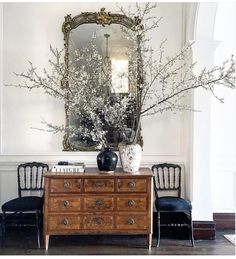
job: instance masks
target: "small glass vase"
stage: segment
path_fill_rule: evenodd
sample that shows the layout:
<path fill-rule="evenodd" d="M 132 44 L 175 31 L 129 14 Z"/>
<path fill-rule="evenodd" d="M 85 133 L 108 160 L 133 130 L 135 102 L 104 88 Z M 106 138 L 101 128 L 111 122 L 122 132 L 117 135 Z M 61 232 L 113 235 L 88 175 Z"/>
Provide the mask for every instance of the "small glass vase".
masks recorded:
<path fill-rule="evenodd" d="M 118 157 L 116 153 L 111 150 L 111 148 L 104 148 L 104 150 L 100 151 L 98 155 L 97 156 L 97 162 L 98 168 L 100 171 L 113 172 L 115 171 L 117 165 L 118 159 Z"/>

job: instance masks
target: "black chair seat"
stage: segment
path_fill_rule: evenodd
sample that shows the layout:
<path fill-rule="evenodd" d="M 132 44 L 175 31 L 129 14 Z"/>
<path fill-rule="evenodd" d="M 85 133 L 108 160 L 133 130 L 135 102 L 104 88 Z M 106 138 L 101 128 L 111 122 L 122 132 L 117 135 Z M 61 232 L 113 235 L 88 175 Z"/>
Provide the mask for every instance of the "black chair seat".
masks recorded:
<path fill-rule="evenodd" d="M 41 210 L 43 205 L 43 200 L 41 197 L 33 196 L 24 196 L 26 197 L 16 198 L 7 202 L 2 205 L 2 211 L 30 211 Z"/>
<path fill-rule="evenodd" d="M 168 211 L 190 211 L 192 208 L 192 206 L 190 202 L 181 198 L 177 197 L 165 196 L 166 197 L 161 197 L 156 199 L 155 204 L 157 210 Z"/>

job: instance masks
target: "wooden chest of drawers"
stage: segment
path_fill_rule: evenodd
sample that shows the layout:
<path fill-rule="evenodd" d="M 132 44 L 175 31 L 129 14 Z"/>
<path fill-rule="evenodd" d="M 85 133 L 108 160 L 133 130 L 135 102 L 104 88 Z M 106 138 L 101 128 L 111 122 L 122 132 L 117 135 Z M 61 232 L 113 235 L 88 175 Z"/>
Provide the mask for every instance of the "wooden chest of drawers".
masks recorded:
<path fill-rule="evenodd" d="M 66 174 L 49 172 L 44 175 L 45 179 L 44 212 L 44 232 L 45 248 L 48 249 L 50 235 L 90 234 L 147 234 L 149 248 L 151 247 L 152 237 L 152 189 L 152 173 L 150 169 L 140 169 L 139 175 L 133 175 L 120 171 L 110 174 L 103 174 L 96 170 L 97 169 L 86 169 L 86 173 Z"/>

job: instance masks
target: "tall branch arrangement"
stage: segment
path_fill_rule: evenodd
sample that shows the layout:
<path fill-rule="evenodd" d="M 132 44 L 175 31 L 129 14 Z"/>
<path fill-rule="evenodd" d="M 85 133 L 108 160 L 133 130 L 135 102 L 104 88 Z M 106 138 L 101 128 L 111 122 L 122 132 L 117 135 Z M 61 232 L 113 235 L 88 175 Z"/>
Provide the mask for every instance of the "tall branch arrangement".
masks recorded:
<path fill-rule="evenodd" d="M 114 94 L 111 75 L 111 67 L 109 63 L 102 55 L 91 39 L 88 46 L 78 49 L 72 52 L 73 57 L 70 62 L 67 68 L 64 61 L 64 50 L 53 49 L 50 45 L 50 51 L 53 57 L 49 61 L 50 74 L 45 68 L 41 75 L 29 60 L 28 71 L 20 73 L 15 73 L 15 75 L 24 79 L 24 83 L 20 83 L 14 86 L 31 90 L 39 88 L 43 89 L 45 93 L 64 102 L 68 114 L 70 114 L 70 121 L 69 125 L 55 125 L 43 120 L 42 124 L 46 125 L 46 129 L 38 128 L 38 130 L 48 131 L 54 133 L 62 132 L 69 133 L 71 139 L 79 139 L 78 144 L 82 141 L 86 146 L 86 141 L 95 143 L 98 149 L 109 146 L 109 130 L 120 132 L 120 136 L 127 134 L 126 123 L 126 119 L 133 111 L 131 104 L 134 100 L 133 94 L 123 95 Z M 127 77 L 127 75 L 117 75 L 117 82 L 123 77 Z"/>
<path fill-rule="evenodd" d="M 83 127 L 82 123 L 80 127 L 73 127 L 69 125 L 56 126 L 49 123 L 45 122 L 51 132 L 55 133 L 61 131 L 69 131 L 76 136 L 81 135 L 85 138 L 90 138 L 100 146 L 110 146 L 107 142 L 107 126 L 119 131 L 124 136 L 123 140 L 130 144 L 137 143 L 142 117 L 156 115 L 165 111 L 184 110 L 192 108 L 182 104 L 186 95 L 191 91 L 195 89 L 202 88 L 212 93 L 219 101 L 224 102 L 221 98 L 216 95 L 214 90 L 219 86 L 235 89 L 235 63 L 233 56 L 227 60 L 220 66 L 215 66 L 209 70 L 205 68 L 197 75 L 193 73 L 193 69 L 196 64 L 191 62 L 190 56 L 192 44 L 188 44 L 176 54 L 166 57 L 165 54 L 165 39 L 160 45 L 157 54 L 153 49 L 150 43 L 150 32 L 155 31 L 159 26 L 161 19 L 152 15 L 152 11 L 158 6 L 154 3 L 136 3 L 134 12 L 130 7 L 126 10 L 121 6 L 117 5 L 119 12 L 135 19 L 140 19 L 141 26 L 137 26 L 134 31 L 122 29 L 126 37 L 135 41 L 141 54 L 135 64 L 136 66 L 138 63 L 139 73 L 137 93 L 139 100 L 139 105 L 130 109 L 134 97 L 132 94 L 125 96 L 113 95 L 113 98 L 107 98 L 107 94 L 104 91 L 104 84 L 108 91 L 112 88 L 109 68 L 104 65 L 104 60 L 98 52 L 92 43 L 85 49 L 75 53 L 75 62 L 83 60 L 82 64 L 79 68 L 70 63 L 69 68 L 65 68 L 62 56 L 63 52 L 56 49 L 50 48 L 53 54 L 54 60 L 49 60 L 52 69 L 51 74 L 44 69 L 44 75 L 40 76 L 31 62 L 28 71 L 16 75 L 26 79 L 26 83 L 15 85 L 18 87 L 23 87 L 28 89 L 41 88 L 48 94 L 63 101 L 67 104 L 67 109 L 78 118 L 89 118 L 92 127 Z M 127 106 L 130 113 L 133 113 L 136 122 L 132 128 L 126 129 L 125 119 L 129 116 L 127 113 Z M 127 135 L 126 132 L 133 133 Z"/>
<path fill-rule="evenodd" d="M 216 66 L 210 69 L 205 68 L 199 73 L 197 75 L 192 72 L 196 63 L 192 63 L 190 57 L 192 44 L 186 44 L 186 46 L 174 55 L 165 57 L 165 47 L 166 39 L 162 41 L 159 47 L 159 51 L 156 60 L 153 54 L 154 50 L 150 44 L 150 32 L 157 29 L 162 18 L 157 18 L 151 14 L 153 10 L 158 7 L 156 3 L 148 3 L 140 4 L 136 3 L 134 10 L 130 8 L 126 11 L 122 6 L 117 5 L 121 13 L 133 17 L 138 16 L 143 26 L 141 30 L 137 31 L 136 39 L 140 41 L 143 72 L 143 79 L 139 89 L 141 101 L 137 121 L 138 119 L 138 128 L 140 127 L 141 117 L 159 114 L 168 110 L 172 111 L 177 110 L 191 110 L 191 107 L 180 104 L 184 102 L 184 97 L 191 91 L 198 88 L 203 88 L 212 93 L 221 103 L 224 100 L 216 95 L 214 90 L 219 86 L 227 87 L 232 89 L 236 87 L 235 72 L 235 61 L 233 56 L 228 60 L 225 61 L 220 67 Z M 133 142 L 134 144 L 137 140 L 138 132 L 137 129 Z"/>

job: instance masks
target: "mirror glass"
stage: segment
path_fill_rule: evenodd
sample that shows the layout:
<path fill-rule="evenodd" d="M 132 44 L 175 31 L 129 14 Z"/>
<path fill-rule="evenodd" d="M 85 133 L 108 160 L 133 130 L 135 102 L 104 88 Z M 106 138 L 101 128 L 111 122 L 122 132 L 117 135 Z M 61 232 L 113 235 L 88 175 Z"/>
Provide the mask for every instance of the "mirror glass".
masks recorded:
<path fill-rule="evenodd" d="M 68 36 L 68 64 L 78 71 L 78 73 L 84 72 L 91 80 L 91 89 L 88 88 L 88 92 L 92 94 L 95 87 L 98 85 L 100 89 L 96 89 L 96 95 L 111 99 L 118 95 L 121 96 L 132 95 L 134 100 L 133 104 L 136 104 L 137 70 L 137 48 L 136 41 L 127 35 L 128 28 L 118 23 L 113 23 L 104 26 L 100 24 L 92 23 L 83 23 L 69 31 Z M 86 151 L 99 149 L 98 144 L 89 137 L 83 136 L 79 134 L 68 134 L 64 140 L 64 150 L 77 150 Z M 67 114 L 68 125 L 75 128 L 84 127 L 88 130 L 93 127 L 89 116 Z M 107 127 L 108 140 L 110 148 L 117 149 L 119 143 L 123 140 L 118 131 L 111 127 Z M 136 123 L 133 112 L 129 112 L 126 120 L 127 124 L 127 128 L 132 128 Z"/>

